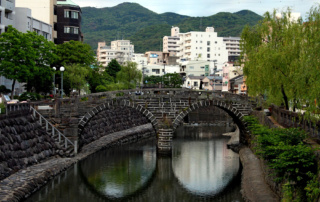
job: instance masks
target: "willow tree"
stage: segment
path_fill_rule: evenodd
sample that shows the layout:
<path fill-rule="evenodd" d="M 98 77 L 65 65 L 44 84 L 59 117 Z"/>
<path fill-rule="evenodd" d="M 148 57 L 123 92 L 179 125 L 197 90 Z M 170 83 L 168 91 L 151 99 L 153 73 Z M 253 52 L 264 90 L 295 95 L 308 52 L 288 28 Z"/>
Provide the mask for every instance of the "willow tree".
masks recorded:
<path fill-rule="evenodd" d="M 117 73 L 117 80 L 125 84 L 127 87 L 129 89 L 136 86 L 141 80 L 142 76 L 142 72 L 141 71 L 137 69 L 137 63 L 133 62 L 128 62 L 123 66 L 121 66 L 121 70 Z"/>
<path fill-rule="evenodd" d="M 244 73 L 247 77 L 246 83 L 248 87 L 248 91 L 250 95 L 266 95 L 268 101 L 279 105 L 284 103 L 287 110 L 290 102 L 294 108 L 306 94 L 305 89 L 308 85 L 305 81 L 307 75 L 301 74 L 303 71 L 303 59 L 305 54 L 301 48 L 305 44 L 303 24 L 301 18 L 296 21 L 291 20 L 291 12 L 289 11 L 283 12 L 281 16 L 277 15 L 275 10 L 272 14 L 268 12 L 264 15 L 264 19 L 254 27 L 245 27 L 241 36 L 242 41 L 241 44 L 244 67 Z"/>

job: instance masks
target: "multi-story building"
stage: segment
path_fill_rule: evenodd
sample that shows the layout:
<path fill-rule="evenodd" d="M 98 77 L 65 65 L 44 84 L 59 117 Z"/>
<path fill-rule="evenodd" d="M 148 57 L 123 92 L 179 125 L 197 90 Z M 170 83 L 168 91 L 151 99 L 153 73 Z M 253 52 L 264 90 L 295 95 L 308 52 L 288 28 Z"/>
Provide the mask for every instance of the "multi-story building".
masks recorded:
<path fill-rule="evenodd" d="M 226 44 L 226 48 L 228 52 L 228 61 L 231 62 L 235 62 L 239 59 L 241 51 L 240 48 L 240 37 L 223 37 L 223 42 Z"/>
<path fill-rule="evenodd" d="M 131 61 L 134 53 L 134 47 L 129 40 L 117 40 L 111 42 L 111 46 L 106 46 L 106 42 L 100 42 L 98 43 L 97 54 L 97 60 L 105 67 L 107 66 L 112 59 L 116 59 L 119 63 L 119 64 L 123 64 L 128 61 Z"/>
<path fill-rule="evenodd" d="M 224 62 L 228 61 L 228 52 L 226 48 L 226 44 L 223 41 L 223 37 L 218 37 L 216 32 L 214 32 L 214 27 L 207 27 L 205 32 L 193 31 L 185 33 L 179 33 L 180 41 L 179 43 L 180 47 L 180 51 L 179 56 L 182 61 L 198 60 L 207 61 L 214 61 L 215 65 L 220 64 L 222 65 Z M 214 67 L 210 67 L 212 72 Z"/>
<path fill-rule="evenodd" d="M 55 41 L 56 44 L 61 44 L 65 42 L 67 42 L 71 40 L 76 41 L 83 41 L 83 36 L 81 32 L 81 8 L 71 0 L 58 0 L 56 9 L 57 13 L 57 21 L 55 29 L 57 32 L 57 37 Z"/>
<path fill-rule="evenodd" d="M 179 27 L 172 27 L 171 30 L 171 36 L 164 36 L 163 39 L 163 52 L 165 53 L 169 53 L 170 56 L 177 56 L 179 54 L 180 50 L 179 40 L 180 40 L 179 36 L 178 36 L 180 32 Z"/>
<path fill-rule="evenodd" d="M 32 17 L 38 20 L 51 25 L 52 26 L 54 30 L 52 32 L 52 40 L 55 41 L 57 37 L 56 25 L 57 21 L 57 0 L 15 0 L 16 2 L 16 7 L 21 7 L 30 8 L 32 12 Z"/>
<path fill-rule="evenodd" d="M 15 5 L 15 0 L 0 0 L 0 34 L 6 31 L 9 25 L 13 25 L 14 26 Z"/>
<path fill-rule="evenodd" d="M 209 67 L 210 63 L 209 61 L 197 61 L 191 60 L 193 61 L 185 61 L 181 63 L 180 68 L 180 72 L 181 76 L 185 77 L 192 76 L 209 76 L 210 72 L 210 71 Z"/>
<path fill-rule="evenodd" d="M 52 27 L 51 25 L 38 20 L 32 17 L 32 14 L 31 9 L 27 8 L 23 8 L 17 7 L 15 9 L 16 13 L 14 21 L 15 21 L 15 28 L 19 31 L 25 33 L 28 31 L 33 31 L 40 35 L 44 36 L 47 40 L 52 41 Z"/>

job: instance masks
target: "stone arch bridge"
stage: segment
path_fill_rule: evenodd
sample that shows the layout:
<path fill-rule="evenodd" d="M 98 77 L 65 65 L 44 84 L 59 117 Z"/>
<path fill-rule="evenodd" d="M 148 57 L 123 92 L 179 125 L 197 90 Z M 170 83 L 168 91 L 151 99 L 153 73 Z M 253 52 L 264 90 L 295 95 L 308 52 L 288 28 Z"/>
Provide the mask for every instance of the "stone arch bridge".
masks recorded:
<path fill-rule="evenodd" d="M 58 99 L 53 106 L 54 109 L 52 114 L 48 115 L 53 122 L 60 122 L 58 127 L 66 136 L 76 138 L 80 137 L 87 125 L 94 117 L 106 110 L 117 108 L 126 108 L 135 109 L 135 113 L 139 113 L 145 117 L 152 124 L 155 131 L 158 135 L 158 150 L 166 152 L 171 150 L 171 143 L 173 132 L 179 125 L 183 123 L 184 117 L 193 111 L 204 107 L 215 106 L 220 108 L 227 112 L 233 119 L 238 126 L 241 132 L 245 132 L 245 126 L 243 120 L 243 116 L 248 115 L 252 110 L 253 101 L 252 103 L 247 96 L 232 94 L 227 92 L 197 91 L 186 89 L 143 89 L 142 91 L 128 90 L 99 93 L 84 95 L 68 99 Z M 128 110 L 128 116 L 133 115 Z"/>

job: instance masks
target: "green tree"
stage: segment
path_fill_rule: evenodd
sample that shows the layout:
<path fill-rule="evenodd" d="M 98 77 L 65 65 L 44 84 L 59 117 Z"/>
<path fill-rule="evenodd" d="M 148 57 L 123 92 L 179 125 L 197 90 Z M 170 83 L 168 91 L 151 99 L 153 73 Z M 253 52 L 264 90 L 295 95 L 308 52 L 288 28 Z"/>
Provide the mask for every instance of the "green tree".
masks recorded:
<path fill-rule="evenodd" d="M 147 84 L 157 84 L 162 82 L 162 78 L 161 76 L 157 76 L 151 75 L 153 76 L 144 76 L 144 82 L 145 84 L 147 80 Z"/>
<path fill-rule="evenodd" d="M 120 65 L 117 61 L 116 59 L 112 59 L 109 63 L 105 69 L 105 70 L 108 74 L 114 78 L 116 78 L 116 74 L 121 70 L 121 66 Z"/>
<path fill-rule="evenodd" d="M 79 64 L 70 64 L 72 65 L 68 65 L 64 68 L 66 68 L 64 75 L 64 81 L 67 80 L 68 80 L 72 89 L 76 89 L 79 91 L 79 95 L 80 95 L 80 91 L 86 87 L 87 83 L 86 77 L 87 77 L 90 71 L 86 66 Z"/>
<path fill-rule="evenodd" d="M 11 92 L 11 90 L 7 89 L 6 86 L 2 85 L 0 87 L 0 95 L 5 94 L 7 94 Z"/>
<path fill-rule="evenodd" d="M 89 84 L 89 86 L 91 93 L 94 93 L 99 92 L 95 89 L 100 85 L 105 86 L 109 84 L 114 82 L 114 78 L 109 75 L 104 71 L 103 71 L 101 67 L 95 67 L 93 68 L 92 68 L 88 76 L 87 80 Z"/>
<path fill-rule="evenodd" d="M 75 41 L 71 40 L 71 41 L 61 44 L 57 45 L 57 49 L 56 54 L 58 55 L 58 59 L 55 65 L 58 67 L 59 66 L 64 66 L 72 64 L 80 64 L 84 66 L 90 66 L 96 64 L 96 60 L 94 56 L 94 53 L 91 48 L 88 44 L 85 44 L 79 41 Z"/>
<path fill-rule="evenodd" d="M 126 85 L 128 89 L 133 88 L 141 81 L 142 76 L 142 72 L 137 69 L 137 63 L 133 62 L 127 62 L 126 65 L 125 65 L 121 67 L 121 71 L 118 72 L 117 77 L 118 80 Z"/>
<path fill-rule="evenodd" d="M 8 79 L 13 80 L 11 91 L 11 99 L 13 99 L 14 88 L 16 81 L 21 82 L 21 83 L 26 82 L 35 70 L 36 53 L 32 45 L 32 39 L 27 35 L 20 32 L 11 26 L 9 26 L 7 32 L 2 33 L 0 36 L 0 74 Z"/>
<path fill-rule="evenodd" d="M 163 80 L 166 87 L 174 88 L 179 87 L 181 87 L 182 83 L 182 79 L 180 75 L 181 74 L 175 73 L 168 73 L 163 76 Z"/>
<path fill-rule="evenodd" d="M 305 75 L 299 75 L 301 72 L 301 65 L 303 62 L 301 55 L 303 55 L 301 46 L 304 46 L 303 27 L 302 20 L 300 19 L 296 22 L 290 21 L 291 14 L 289 10 L 282 13 L 282 17 L 278 17 L 275 10 L 271 15 L 268 11 L 264 16 L 264 19 L 257 26 L 253 27 L 246 26 L 243 31 L 241 37 L 242 41 L 241 45 L 243 62 L 244 62 L 244 73 L 247 78 L 246 81 L 250 95 L 266 94 L 269 102 L 272 102 L 278 104 L 284 103 L 286 108 L 289 109 L 289 103 L 295 103 L 296 106 L 298 100 L 304 96 L 305 92 L 301 87 L 306 88 Z"/>
<path fill-rule="evenodd" d="M 28 92 L 34 90 L 38 93 L 43 92 L 47 93 L 48 91 L 49 93 L 52 88 L 52 69 L 50 66 L 57 58 L 57 57 L 54 52 L 55 52 L 56 48 L 55 44 L 53 42 L 49 41 L 42 36 L 38 35 L 34 32 L 29 32 L 26 34 L 31 41 L 32 43 L 32 47 L 35 52 L 36 56 L 34 61 L 35 63 L 35 71 L 28 77 L 26 85 L 25 85 Z"/>

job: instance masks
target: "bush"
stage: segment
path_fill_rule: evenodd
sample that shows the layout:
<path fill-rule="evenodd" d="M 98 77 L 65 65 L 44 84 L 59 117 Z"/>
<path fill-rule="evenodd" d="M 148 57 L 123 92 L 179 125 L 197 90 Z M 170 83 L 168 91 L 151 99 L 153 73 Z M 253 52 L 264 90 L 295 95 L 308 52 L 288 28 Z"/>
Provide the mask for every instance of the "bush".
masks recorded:
<path fill-rule="evenodd" d="M 19 101 L 24 101 L 28 100 L 28 99 L 33 101 L 40 100 L 41 98 L 41 96 L 39 94 L 30 92 L 27 92 L 23 93 L 21 96 L 20 94 Z"/>
<path fill-rule="evenodd" d="M 301 189 L 306 191 L 302 194 L 307 196 L 309 199 L 319 195 L 320 189 L 315 186 L 317 185 L 314 181 L 315 176 L 317 176 L 317 165 L 315 156 L 311 148 L 303 143 L 303 141 L 307 136 L 305 132 L 297 128 L 283 129 L 270 129 L 259 124 L 255 118 L 251 117 L 245 117 L 244 119 L 248 124 L 248 128 L 250 129 L 251 133 L 255 135 L 256 148 L 256 154 L 257 154 L 267 161 L 268 165 L 272 168 L 275 174 L 277 182 L 288 182 L 290 186 L 294 187 L 297 194 Z M 283 190 L 288 192 L 289 189 L 284 189 Z M 299 194 L 294 197 L 299 197 Z M 285 196 L 290 198 L 289 196 Z"/>
<path fill-rule="evenodd" d="M 1 114 L 5 114 L 6 112 L 6 108 L 4 103 L 0 103 Z"/>
<path fill-rule="evenodd" d="M 103 92 L 107 91 L 107 87 L 106 87 L 102 85 L 99 85 L 95 88 L 96 92 Z"/>

